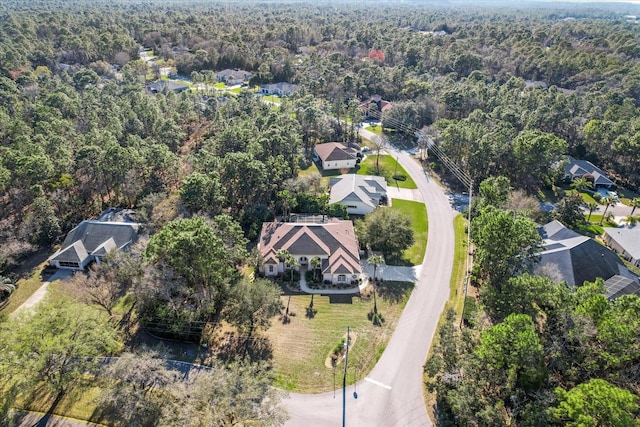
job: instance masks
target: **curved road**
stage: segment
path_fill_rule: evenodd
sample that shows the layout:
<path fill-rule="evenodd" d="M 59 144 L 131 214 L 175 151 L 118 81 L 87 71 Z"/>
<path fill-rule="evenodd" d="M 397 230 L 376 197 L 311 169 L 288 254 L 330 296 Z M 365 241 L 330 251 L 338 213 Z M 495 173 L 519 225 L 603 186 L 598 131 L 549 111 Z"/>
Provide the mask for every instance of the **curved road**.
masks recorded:
<path fill-rule="evenodd" d="M 357 400 L 354 396 L 354 385 L 347 388 L 346 426 L 421 427 L 432 425 L 424 405 L 422 376 L 424 363 L 441 313 L 449 294 L 449 285 L 453 263 L 454 241 L 453 219 L 456 214 L 442 188 L 428 178 L 418 163 L 408 155 L 397 151 L 389 150 L 390 154 L 397 157 L 400 163 L 414 180 L 419 188 L 415 192 L 415 199 L 426 202 L 429 221 L 428 244 L 422 268 L 415 287 L 383 355 L 365 380 L 357 384 Z M 313 427 L 342 425 L 342 396 L 331 393 L 309 395 L 293 393 L 283 402 L 291 417 L 285 426 L 298 426 Z"/>

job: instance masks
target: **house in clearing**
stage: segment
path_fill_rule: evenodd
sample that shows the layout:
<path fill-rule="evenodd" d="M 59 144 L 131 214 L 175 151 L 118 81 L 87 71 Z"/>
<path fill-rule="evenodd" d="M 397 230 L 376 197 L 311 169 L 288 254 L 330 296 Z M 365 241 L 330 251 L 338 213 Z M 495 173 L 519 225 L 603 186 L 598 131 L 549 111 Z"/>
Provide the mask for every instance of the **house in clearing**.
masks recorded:
<path fill-rule="evenodd" d="M 283 273 L 287 267 L 277 258 L 277 252 L 282 249 L 287 250 L 296 261 L 301 268 L 312 268 L 311 260 L 316 257 L 320 260 L 319 269 L 325 282 L 329 282 L 337 284 L 351 283 L 358 280 L 362 272 L 359 255 L 359 248 L 352 222 L 336 219 L 332 219 L 327 222 L 317 223 L 264 222 L 262 227 L 258 247 L 263 259 L 263 263 L 258 270 L 269 278 Z"/>
<path fill-rule="evenodd" d="M 357 152 L 354 148 L 348 147 L 341 143 L 337 142 L 328 142 L 330 143 L 316 144 L 314 148 L 314 151 L 317 158 L 321 163 L 321 168 L 324 170 L 331 170 L 350 169 L 355 167 L 358 161 Z"/>
<path fill-rule="evenodd" d="M 124 249 L 137 241 L 139 224 L 129 222 L 115 222 L 95 220 L 85 220 L 69 232 L 59 250 L 48 259 L 48 263 L 52 266 L 59 268 L 77 270 L 84 270 L 87 265 L 93 261 L 100 263 L 106 254 L 112 250 Z"/>
<path fill-rule="evenodd" d="M 158 81 L 148 84 L 147 87 L 148 90 L 153 93 L 164 93 L 173 92 L 177 94 L 181 93 L 185 91 L 189 90 L 189 86 L 185 84 L 177 82 L 170 80 L 158 80 Z"/>
<path fill-rule="evenodd" d="M 388 201 L 387 196 L 387 185 L 384 177 L 352 174 L 346 174 L 338 177 L 331 178 L 329 183 L 330 191 L 330 195 L 329 204 L 340 203 L 346 206 L 347 212 L 351 215 L 364 215 L 372 212 L 378 205 L 386 205 Z"/>
<path fill-rule="evenodd" d="M 625 266 L 616 253 L 591 238 L 579 234 L 569 229 L 559 222 L 555 220 L 541 227 L 539 231 L 543 240 L 543 250 L 539 255 L 540 261 L 533 270 L 535 274 L 548 277 L 557 283 L 566 282 L 570 287 L 582 286 L 585 281 L 592 282 L 601 277 L 605 282 L 605 289 L 609 298 L 613 298 L 626 293 L 640 293 L 640 283 L 638 277 Z"/>
<path fill-rule="evenodd" d="M 241 84 L 250 79 L 253 75 L 249 72 L 244 70 L 236 69 L 226 69 L 216 73 L 216 77 L 219 82 L 223 82 L 227 85 L 236 85 Z"/>
<path fill-rule="evenodd" d="M 608 246 L 615 252 L 619 254 L 636 267 L 640 267 L 640 228 L 612 228 L 606 227 L 604 230 L 603 239 Z"/>
<path fill-rule="evenodd" d="M 578 160 L 568 156 L 567 162 L 565 166 L 564 175 L 564 179 L 575 180 L 579 178 L 584 178 L 592 182 L 595 188 L 600 187 L 609 188 L 613 186 L 614 184 L 608 177 L 605 172 L 598 168 L 590 162 L 585 160 Z"/>
<path fill-rule="evenodd" d="M 363 102 L 359 104 L 359 108 L 362 112 L 365 120 L 370 118 L 379 120 L 385 111 L 391 108 L 392 104 L 388 101 L 382 100 L 381 96 L 375 93 L 370 99 Z"/>
<path fill-rule="evenodd" d="M 290 96 L 294 94 L 299 89 L 298 85 L 287 83 L 289 82 L 277 82 L 279 83 L 262 85 L 260 87 L 260 93 L 266 95 Z"/>

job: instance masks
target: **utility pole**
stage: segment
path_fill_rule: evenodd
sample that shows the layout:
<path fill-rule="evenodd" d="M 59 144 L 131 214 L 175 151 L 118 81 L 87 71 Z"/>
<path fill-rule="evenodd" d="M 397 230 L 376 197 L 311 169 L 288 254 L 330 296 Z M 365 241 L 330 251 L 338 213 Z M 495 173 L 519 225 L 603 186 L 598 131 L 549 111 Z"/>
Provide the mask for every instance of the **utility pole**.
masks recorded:
<path fill-rule="evenodd" d="M 346 396 L 347 374 L 347 370 L 348 356 L 350 336 L 350 329 L 351 328 L 347 327 L 347 337 L 345 343 L 344 371 L 343 372 L 343 400 L 342 423 L 342 427 L 345 427 L 346 423 Z"/>

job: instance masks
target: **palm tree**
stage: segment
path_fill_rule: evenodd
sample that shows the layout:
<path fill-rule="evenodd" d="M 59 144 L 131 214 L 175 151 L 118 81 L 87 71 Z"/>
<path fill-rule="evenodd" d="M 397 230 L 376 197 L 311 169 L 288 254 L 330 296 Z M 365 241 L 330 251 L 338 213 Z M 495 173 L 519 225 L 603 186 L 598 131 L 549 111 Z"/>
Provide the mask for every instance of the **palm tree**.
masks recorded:
<path fill-rule="evenodd" d="M 376 279 L 376 274 L 378 265 L 383 264 L 384 260 L 382 256 L 380 255 L 372 255 L 367 260 L 368 264 L 373 266 L 374 270 L 373 279 L 373 285 L 374 307 L 374 313 L 378 314 L 377 313 L 376 287 L 375 285 Z"/>
<path fill-rule="evenodd" d="M 291 255 L 288 250 L 284 249 L 279 249 L 276 253 L 276 257 L 282 264 L 283 262 L 283 273 L 286 269 L 286 265 Z"/>
<path fill-rule="evenodd" d="M 606 196 L 601 199 L 602 204 L 605 205 L 605 210 L 604 210 L 602 218 L 600 222 L 600 225 L 602 225 L 604 220 L 607 216 L 607 212 L 608 208 L 615 205 L 616 203 L 615 199 L 611 196 Z"/>
<path fill-rule="evenodd" d="M 599 209 L 599 205 L 595 202 L 588 202 L 584 204 L 588 209 L 589 210 L 588 217 L 587 221 L 589 222 L 590 220 L 591 214 Z"/>
<path fill-rule="evenodd" d="M 582 189 L 592 188 L 593 185 L 591 181 L 583 177 L 579 177 L 581 178 L 577 178 L 571 183 L 571 187 L 577 190 L 578 192 L 581 188 Z"/>
<path fill-rule="evenodd" d="M 632 215 L 628 215 L 625 220 L 628 227 L 633 227 L 638 223 L 639 219 L 639 218 Z"/>
<path fill-rule="evenodd" d="M 629 215 L 633 216 L 634 213 L 636 208 L 640 208 L 640 197 L 636 197 L 630 201 L 630 205 L 632 208 L 631 214 Z"/>
<path fill-rule="evenodd" d="M 287 260 L 287 263 L 290 267 L 290 273 L 291 271 L 290 278 L 290 284 L 294 283 L 293 282 L 294 271 L 297 267 L 301 266 L 300 265 L 295 257 L 289 254 L 289 256 Z"/>
<path fill-rule="evenodd" d="M 313 257 L 310 261 L 310 264 L 313 269 L 313 273 L 314 280 L 316 280 L 317 272 L 319 269 L 322 263 L 322 262 L 320 258 L 316 256 L 317 257 Z"/>

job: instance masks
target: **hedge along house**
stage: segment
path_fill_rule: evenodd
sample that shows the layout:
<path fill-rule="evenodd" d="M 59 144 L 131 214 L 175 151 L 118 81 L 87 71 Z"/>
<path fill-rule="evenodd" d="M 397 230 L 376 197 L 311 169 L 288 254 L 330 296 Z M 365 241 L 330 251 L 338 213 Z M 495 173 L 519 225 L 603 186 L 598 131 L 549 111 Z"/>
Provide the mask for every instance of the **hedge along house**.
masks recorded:
<path fill-rule="evenodd" d="M 265 222 L 262 227 L 258 248 L 263 258 L 263 262 L 259 269 L 261 273 L 268 277 L 273 277 L 285 272 L 287 266 L 277 258 L 277 252 L 282 249 L 287 250 L 300 266 L 295 268 L 313 268 L 311 260 L 317 256 L 320 260 L 319 269 L 322 275 L 323 281 L 338 284 L 351 283 L 358 280 L 362 272 L 359 255 L 359 248 L 352 222 L 335 219 L 331 219 L 328 223 L 309 223 Z"/>
<path fill-rule="evenodd" d="M 109 222 L 94 220 L 85 220 L 69 232 L 64 241 L 61 248 L 48 259 L 48 263 L 52 266 L 59 268 L 77 270 L 84 270 L 89 263 L 93 261 L 100 263 L 106 254 L 112 250 L 123 249 L 129 246 L 137 240 L 139 227 L 137 223 L 115 222 Z"/>

